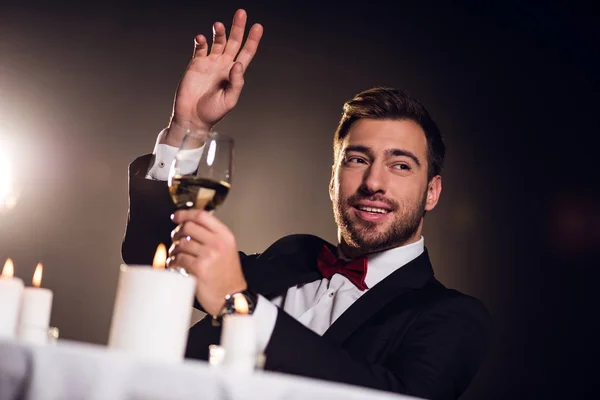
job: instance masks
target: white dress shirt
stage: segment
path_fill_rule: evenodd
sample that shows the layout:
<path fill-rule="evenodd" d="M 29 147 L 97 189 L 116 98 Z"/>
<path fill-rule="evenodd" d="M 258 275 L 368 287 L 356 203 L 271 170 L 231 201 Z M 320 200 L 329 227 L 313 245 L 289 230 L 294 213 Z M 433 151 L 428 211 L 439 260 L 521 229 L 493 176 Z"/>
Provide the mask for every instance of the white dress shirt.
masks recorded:
<path fill-rule="evenodd" d="M 331 279 L 324 279 L 289 288 L 285 296 L 276 297 L 271 301 L 259 295 L 257 305 L 253 317 L 256 321 L 258 346 L 259 351 L 264 351 L 271 337 L 276 321 L 279 307 L 308 328 L 321 335 L 359 298 L 393 272 L 419 256 L 424 250 L 424 239 L 422 236 L 417 242 L 367 256 L 367 271 L 365 282 L 369 289 L 361 291 L 352 282 L 342 275 L 338 274 L 333 275 Z M 167 180 L 170 166 L 174 159 L 178 148 L 162 144 L 157 144 L 154 151 L 155 159 L 146 176 L 148 179 L 161 180 Z M 203 148 L 187 151 L 186 157 L 199 159 Z M 285 304 L 281 303 L 285 297 Z"/>
<path fill-rule="evenodd" d="M 196 149 L 183 150 L 178 153 L 178 148 L 164 144 L 158 144 L 158 138 L 153 152 L 154 158 L 154 162 L 147 172 L 146 178 L 154 180 L 167 181 L 168 179 L 170 168 L 176 157 L 181 161 L 183 161 L 179 167 L 184 171 L 189 170 L 189 172 L 194 171 L 197 167 L 198 162 L 202 154 L 204 146 Z M 164 133 L 162 131 L 159 137 Z"/>

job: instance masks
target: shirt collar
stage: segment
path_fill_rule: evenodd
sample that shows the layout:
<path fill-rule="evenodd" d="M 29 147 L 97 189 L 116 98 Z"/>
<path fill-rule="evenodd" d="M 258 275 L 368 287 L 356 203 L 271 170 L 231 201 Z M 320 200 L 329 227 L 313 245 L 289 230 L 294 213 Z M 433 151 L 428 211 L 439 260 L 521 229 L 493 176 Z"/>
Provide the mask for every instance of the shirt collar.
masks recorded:
<path fill-rule="evenodd" d="M 365 282 L 370 289 L 395 271 L 421 255 L 424 251 L 424 238 L 422 235 L 417 242 L 383 251 L 371 254 L 367 256 L 368 264 Z M 338 253 L 343 257 L 341 251 L 338 246 Z"/>

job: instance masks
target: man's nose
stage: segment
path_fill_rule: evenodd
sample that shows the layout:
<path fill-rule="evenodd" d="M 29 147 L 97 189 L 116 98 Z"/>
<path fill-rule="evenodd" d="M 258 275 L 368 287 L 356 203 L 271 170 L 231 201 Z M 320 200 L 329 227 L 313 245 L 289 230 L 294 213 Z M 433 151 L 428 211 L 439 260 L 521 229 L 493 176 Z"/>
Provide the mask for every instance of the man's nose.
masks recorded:
<path fill-rule="evenodd" d="M 365 172 L 362 185 L 364 190 L 370 193 L 386 193 L 387 179 L 385 166 L 373 162 Z"/>

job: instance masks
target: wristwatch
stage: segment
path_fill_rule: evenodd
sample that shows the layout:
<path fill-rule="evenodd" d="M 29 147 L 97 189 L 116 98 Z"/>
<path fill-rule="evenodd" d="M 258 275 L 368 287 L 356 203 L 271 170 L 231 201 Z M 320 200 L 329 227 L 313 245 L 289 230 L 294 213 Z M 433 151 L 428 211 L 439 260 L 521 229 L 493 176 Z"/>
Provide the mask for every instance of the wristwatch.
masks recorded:
<path fill-rule="evenodd" d="M 224 316 L 232 314 L 246 314 L 250 315 L 254 312 L 258 300 L 258 296 L 246 289 L 242 291 L 231 294 L 227 294 L 225 297 L 225 303 L 219 314 L 213 317 L 213 326 L 219 326 L 221 323 Z"/>

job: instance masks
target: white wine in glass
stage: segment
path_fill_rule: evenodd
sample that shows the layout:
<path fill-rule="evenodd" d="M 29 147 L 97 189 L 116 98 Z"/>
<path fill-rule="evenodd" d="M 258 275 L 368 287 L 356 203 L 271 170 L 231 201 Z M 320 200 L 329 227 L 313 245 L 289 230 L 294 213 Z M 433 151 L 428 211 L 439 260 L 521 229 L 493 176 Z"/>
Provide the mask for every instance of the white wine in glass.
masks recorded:
<path fill-rule="evenodd" d="M 223 181 L 216 181 L 211 179 L 182 175 L 175 175 L 169 188 L 173 201 L 178 209 L 187 209 L 192 208 L 203 209 L 207 211 L 213 211 L 224 202 L 230 188 L 230 183 Z"/>
<path fill-rule="evenodd" d="M 189 132 L 184 138 L 182 144 L 171 167 L 168 183 L 171 197 L 177 209 L 202 209 L 212 212 L 223 203 L 231 187 L 231 174 L 233 159 L 233 140 L 229 137 L 212 131 L 208 136 L 198 159 L 198 149 L 194 150 L 193 145 L 197 146 L 199 140 L 198 135 Z"/>

